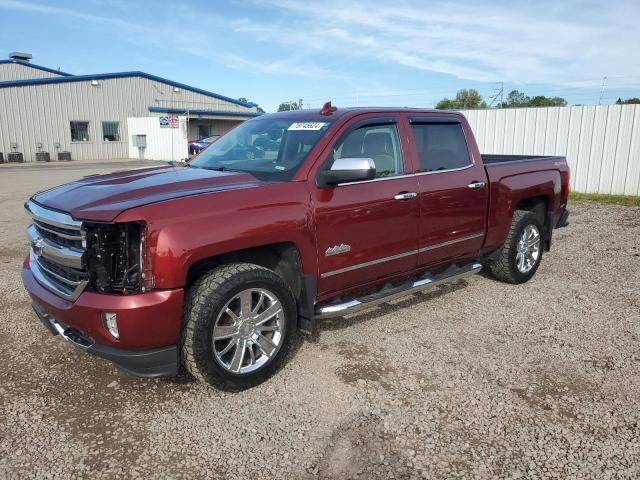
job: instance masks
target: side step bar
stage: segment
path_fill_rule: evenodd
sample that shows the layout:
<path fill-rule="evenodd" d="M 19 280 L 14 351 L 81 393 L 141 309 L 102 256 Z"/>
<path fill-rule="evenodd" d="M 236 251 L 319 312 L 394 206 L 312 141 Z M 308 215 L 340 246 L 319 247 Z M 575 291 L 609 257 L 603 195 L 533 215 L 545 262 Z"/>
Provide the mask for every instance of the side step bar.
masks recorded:
<path fill-rule="evenodd" d="M 378 292 L 358 298 L 353 299 L 343 303 L 324 305 L 317 305 L 315 309 L 315 319 L 324 319 L 351 314 L 370 307 L 397 299 L 420 291 L 424 291 L 438 286 L 442 284 L 454 281 L 479 273 L 482 268 L 481 263 L 472 263 L 461 267 L 452 267 L 440 274 L 436 275 L 427 275 L 411 283 L 392 288 L 382 290 Z"/>

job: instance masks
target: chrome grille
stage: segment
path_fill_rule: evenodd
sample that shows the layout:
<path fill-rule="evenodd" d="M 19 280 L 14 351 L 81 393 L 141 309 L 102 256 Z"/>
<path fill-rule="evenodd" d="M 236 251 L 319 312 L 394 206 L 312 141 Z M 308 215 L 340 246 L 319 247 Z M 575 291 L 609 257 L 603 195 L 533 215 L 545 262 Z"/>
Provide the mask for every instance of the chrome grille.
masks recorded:
<path fill-rule="evenodd" d="M 88 276 L 84 259 L 84 255 L 86 248 L 86 240 L 81 222 L 74 220 L 70 215 L 45 208 L 30 200 L 25 206 L 27 213 L 32 217 L 32 222 L 26 231 L 31 243 L 30 267 L 36 279 L 47 289 L 68 300 L 76 300 L 88 283 Z"/>

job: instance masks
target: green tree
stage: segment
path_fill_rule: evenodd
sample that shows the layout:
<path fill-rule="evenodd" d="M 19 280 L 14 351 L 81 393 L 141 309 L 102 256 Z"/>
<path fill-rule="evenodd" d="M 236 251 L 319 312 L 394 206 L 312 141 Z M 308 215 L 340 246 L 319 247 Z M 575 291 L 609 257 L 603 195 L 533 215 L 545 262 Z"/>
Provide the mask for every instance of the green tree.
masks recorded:
<path fill-rule="evenodd" d="M 548 97 L 540 95 L 532 98 L 517 90 L 511 90 L 507 96 L 506 101 L 498 105 L 499 108 L 515 108 L 538 107 L 564 106 L 568 105 L 565 99 L 560 97 Z"/>
<path fill-rule="evenodd" d="M 620 97 L 615 103 L 620 105 L 623 104 L 640 104 L 640 98 L 634 97 L 633 97 L 625 100 L 622 100 Z"/>
<path fill-rule="evenodd" d="M 529 106 L 532 107 L 543 107 L 562 106 L 566 106 L 567 104 L 566 100 L 560 97 L 535 96 L 531 100 Z"/>
<path fill-rule="evenodd" d="M 483 100 L 478 91 L 474 89 L 461 89 L 456 93 L 456 97 L 454 99 L 444 98 L 436 104 L 436 109 L 478 109 L 487 108 L 487 104 Z"/>
<path fill-rule="evenodd" d="M 299 110 L 300 108 L 297 102 L 284 102 L 279 105 L 279 106 L 277 111 L 280 112 L 284 111 Z"/>
<path fill-rule="evenodd" d="M 244 103 L 253 103 L 245 97 L 241 97 L 237 100 Z M 256 105 L 257 111 L 259 113 L 265 113 L 265 112 L 260 106 Z"/>
<path fill-rule="evenodd" d="M 507 100 L 500 105 L 504 108 L 528 107 L 530 103 L 531 99 L 522 92 L 515 90 L 511 90 L 507 96 Z"/>

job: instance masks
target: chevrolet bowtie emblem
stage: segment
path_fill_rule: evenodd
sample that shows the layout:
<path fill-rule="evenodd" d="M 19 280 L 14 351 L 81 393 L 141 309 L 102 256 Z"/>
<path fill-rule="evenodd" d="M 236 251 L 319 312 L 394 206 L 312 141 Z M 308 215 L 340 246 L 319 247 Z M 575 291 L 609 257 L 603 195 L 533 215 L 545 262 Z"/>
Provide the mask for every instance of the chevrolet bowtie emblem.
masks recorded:
<path fill-rule="evenodd" d="M 338 254 L 350 252 L 351 248 L 351 245 L 342 244 L 341 245 L 330 247 L 325 251 L 325 256 L 330 256 Z"/>
<path fill-rule="evenodd" d="M 32 248 L 34 253 L 38 256 L 42 256 L 45 245 L 44 241 L 41 237 L 34 242 L 32 244 Z"/>

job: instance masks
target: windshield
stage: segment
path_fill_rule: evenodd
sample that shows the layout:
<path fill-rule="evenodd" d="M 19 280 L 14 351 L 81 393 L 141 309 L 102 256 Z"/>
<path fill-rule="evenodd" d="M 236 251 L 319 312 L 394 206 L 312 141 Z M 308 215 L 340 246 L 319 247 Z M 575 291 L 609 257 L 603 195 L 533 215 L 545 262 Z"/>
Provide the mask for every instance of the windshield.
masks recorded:
<path fill-rule="evenodd" d="M 245 122 L 213 143 L 189 164 L 193 167 L 218 170 L 242 171 L 250 173 L 262 180 L 286 181 L 291 179 L 308 154 L 330 126 L 331 121 L 296 121 L 292 119 L 283 119 L 264 117 Z"/>

